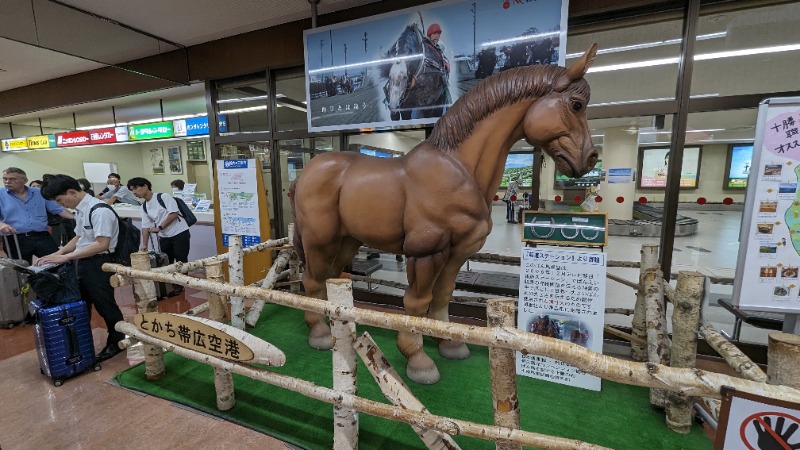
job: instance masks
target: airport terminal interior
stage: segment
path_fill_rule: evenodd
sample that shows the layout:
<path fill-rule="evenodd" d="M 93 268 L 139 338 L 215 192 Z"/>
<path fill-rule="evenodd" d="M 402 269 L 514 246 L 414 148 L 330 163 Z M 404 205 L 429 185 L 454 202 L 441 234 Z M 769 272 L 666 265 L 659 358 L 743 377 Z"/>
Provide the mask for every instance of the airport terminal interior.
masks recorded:
<path fill-rule="evenodd" d="M 358 45 L 333 48 L 334 31 L 403 13 L 448 22 L 432 13 L 438 7 L 463 7 L 471 29 L 482 8 L 531 14 L 533 1 L 433 1 L 414 0 L 392 2 L 369 0 L 245 1 L 227 5 L 212 0 L 163 2 L 149 0 L 123 5 L 97 0 L 12 0 L 0 2 L 0 13 L 11 26 L 0 27 L 0 168 L 21 167 L 32 180 L 59 173 L 88 178 L 96 192 L 105 186 L 107 173 L 120 173 L 124 181 L 140 175 L 152 181 L 153 191 L 174 193 L 170 182 L 180 178 L 193 187 L 182 197 L 197 208 L 198 223 L 192 226 L 190 261 L 223 253 L 224 201 L 219 178 L 225 160 L 256 160 L 255 172 L 260 241 L 287 237 L 293 220 L 289 189 L 316 156 L 334 152 L 353 152 L 380 158 L 403 157 L 430 136 L 435 119 L 392 124 L 387 73 L 365 68 L 371 59 L 386 58 L 396 37 L 358 32 Z M 491 48 L 490 74 L 509 66 L 514 43 L 547 35 L 552 48 L 547 61 L 569 67 L 595 42 L 600 49 L 585 77 L 592 89 L 586 114 L 591 144 L 599 155 L 596 166 L 583 177 L 566 176 L 559 161 L 524 139 L 512 144 L 499 187 L 490 202 L 492 229 L 479 253 L 519 258 L 525 248 L 575 249 L 604 254 L 609 262 L 640 262 L 642 245 L 658 245 L 661 263 L 675 288 L 678 273 L 691 270 L 707 277 L 700 315 L 765 369 L 769 334 L 780 330 L 797 333 L 796 314 L 754 308 L 754 321 L 743 319 L 733 281 L 744 262 L 749 227 L 764 219 L 780 229 L 778 202 L 793 199 L 798 185 L 787 169 L 775 178 L 753 176 L 769 98 L 800 105 L 796 68 L 800 62 L 800 1 L 703 0 L 589 1 L 548 0 L 540 3 L 564 5 L 555 31 L 538 24 L 491 45 L 444 26 L 441 41 L 450 58 L 447 73 L 452 96 L 462 96 L 485 78 L 479 48 Z M 40 371 L 31 324 L 19 323 L 0 331 L 0 388 L 11 411 L 0 424 L 0 448 L 298 448 L 282 440 L 181 404 L 119 386 L 113 375 L 143 361 L 140 347 L 124 352 L 57 388 Z M 604 241 L 587 246 L 549 245 L 526 234 L 537 230 L 524 213 L 535 210 L 555 214 L 605 213 Z M 494 292 L 456 288 L 455 296 L 487 299 L 519 297 L 520 266 L 468 260 L 460 272 L 502 277 Z M 407 283 L 407 257 L 363 245 L 349 270 L 359 268 L 374 279 Z M 356 306 L 402 314 L 402 290 L 355 280 Z M 759 256 L 761 263 L 792 270 L 792 245 L 800 255 L 800 245 L 788 230 L 789 243 L 776 237 Z M 313 104 L 325 104 L 324 111 L 366 105 L 370 94 L 377 117 L 330 125 L 331 115 L 314 116 Z M 181 294 L 158 301 L 159 312 L 183 313 L 208 301 L 208 293 L 189 287 Z M 631 286 L 607 280 L 604 299 L 606 309 L 632 310 L 637 298 Z M 703 350 L 695 367 L 740 377 L 717 353 Z M 128 322 L 138 312 L 131 285 L 115 289 L 115 298 Z M 605 333 L 602 353 L 630 360 L 630 342 Z M 486 326 L 486 313 L 471 314 L 482 303 L 474 300 L 450 321 Z M 329 59 L 345 69 L 338 85 L 329 84 L 315 69 Z M 604 324 L 631 333 L 631 315 L 605 314 Z M 608 274 L 638 283 L 638 267 L 608 267 Z M 747 186 L 764 180 L 781 182 L 778 195 L 758 193 Z M 103 348 L 104 320 L 94 311 L 92 321 L 96 349 Z M 139 207 L 116 205 L 118 214 L 140 224 Z M 715 431 L 706 423 L 702 428 L 712 449 Z M 376 196 L 368 201 L 391 205 L 398 199 Z M 667 330 L 671 330 L 672 303 L 667 303 Z M 166 125 L 169 133 L 141 137 Z M 528 64 L 533 64 L 533 46 L 528 45 Z M 203 279 L 203 269 L 189 273 Z"/>

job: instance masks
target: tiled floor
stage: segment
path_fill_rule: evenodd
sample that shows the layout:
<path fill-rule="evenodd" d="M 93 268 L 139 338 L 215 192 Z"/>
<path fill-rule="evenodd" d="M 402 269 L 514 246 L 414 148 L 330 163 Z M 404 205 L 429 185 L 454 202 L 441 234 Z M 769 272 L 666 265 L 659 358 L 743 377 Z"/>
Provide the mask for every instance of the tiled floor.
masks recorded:
<path fill-rule="evenodd" d="M 0 422 L 0 448 L 5 450 L 45 448 L 49 449 L 232 448 L 286 449 L 287 445 L 263 434 L 192 411 L 159 399 L 127 391 L 110 383 L 114 374 L 128 366 L 128 354 L 124 352 L 104 363 L 101 371 L 88 373 L 71 380 L 57 388 L 39 373 L 31 327 L 21 326 L 8 330 L 0 328 L 0 390 L 3 394 L 3 418 Z M 709 215 L 694 215 L 702 221 L 698 235 L 676 239 L 675 264 L 729 267 L 736 259 L 739 212 Z M 519 255 L 521 226 L 504 223 L 504 208 L 494 208 L 495 228 L 482 251 Z M 642 239 L 613 237 L 607 250 L 610 260 L 638 260 Z M 183 312 L 203 302 L 206 294 L 188 288 L 184 295 L 161 301 L 158 306 L 164 312 Z M 607 306 L 632 307 L 633 295 L 629 288 L 609 283 Z M 395 261 L 393 255 L 381 256 L 385 268 L 374 275 L 390 279 L 404 280 L 404 263 Z M 117 288 L 117 299 L 127 319 L 135 313 L 131 287 Z M 705 316 L 729 331 L 734 320 L 715 307 L 706 307 Z M 106 336 L 102 321 L 95 312 L 93 321 L 96 349 L 101 348 Z M 697 363 L 705 368 L 730 373 L 726 367 L 704 361 Z M 472 269 L 501 270 L 514 270 L 508 266 L 472 265 Z M 758 331 L 743 329 L 742 335 L 758 341 L 761 337 Z M 620 274 L 630 279 L 636 278 L 636 271 L 619 270 Z M 629 322 L 630 318 L 609 316 L 609 321 Z M 727 287 L 718 287 L 723 293 Z"/>

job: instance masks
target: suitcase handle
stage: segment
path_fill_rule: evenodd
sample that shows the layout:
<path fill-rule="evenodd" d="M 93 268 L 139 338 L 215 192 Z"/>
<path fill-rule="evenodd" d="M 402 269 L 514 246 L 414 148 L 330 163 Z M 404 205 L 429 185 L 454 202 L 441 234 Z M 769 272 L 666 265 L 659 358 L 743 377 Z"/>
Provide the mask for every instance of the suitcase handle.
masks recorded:
<path fill-rule="evenodd" d="M 161 251 L 160 247 L 160 243 L 157 238 L 154 242 L 158 242 L 158 246 L 154 243 L 153 236 L 154 233 L 150 232 L 149 237 L 150 244 L 153 249 L 153 251 L 160 253 Z"/>
<path fill-rule="evenodd" d="M 11 253 L 8 237 L 10 235 L 3 234 L 4 247 L 9 258 L 14 259 Z M 20 247 L 17 234 L 12 234 L 17 252 L 18 254 L 16 259 L 22 260 L 21 247 Z"/>

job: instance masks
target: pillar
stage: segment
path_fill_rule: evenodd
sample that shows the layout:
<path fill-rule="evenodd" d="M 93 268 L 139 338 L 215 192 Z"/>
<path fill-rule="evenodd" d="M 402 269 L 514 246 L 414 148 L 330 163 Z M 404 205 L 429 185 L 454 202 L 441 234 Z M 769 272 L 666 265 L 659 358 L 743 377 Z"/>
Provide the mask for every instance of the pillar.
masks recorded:
<path fill-rule="evenodd" d="M 604 129 L 604 136 L 602 158 L 602 166 L 608 176 L 608 169 L 629 168 L 636 172 L 638 159 L 638 133 L 631 134 L 627 131 L 631 127 L 613 127 Z M 599 205 L 599 210 L 608 213 L 608 219 L 628 220 L 632 219 L 633 204 L 635 200 L 635 182 L 609 184 L 606 180 L 600 183 L 600 194 L 604 199 Z M 616 202 L 618 197 L 624 198 L 621 203 Z"/>

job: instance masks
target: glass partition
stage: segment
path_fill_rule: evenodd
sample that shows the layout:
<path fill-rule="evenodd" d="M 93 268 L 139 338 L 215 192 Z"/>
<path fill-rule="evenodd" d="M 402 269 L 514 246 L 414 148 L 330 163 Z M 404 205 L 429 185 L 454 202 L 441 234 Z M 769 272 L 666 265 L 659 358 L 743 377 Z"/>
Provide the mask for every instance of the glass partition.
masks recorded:
<path fill-rule="evenodd" d="M 239 78 L 219 81 L 215 82 L 217 93 L 217 101 L 215 107 L 220 116 L 227 116 L 228 131 L 220 135 L 250 132 L 260 132 L 269 131 L 268 104 L 269 99 L 267 85 L 266 73 Z"/>

